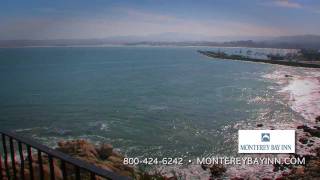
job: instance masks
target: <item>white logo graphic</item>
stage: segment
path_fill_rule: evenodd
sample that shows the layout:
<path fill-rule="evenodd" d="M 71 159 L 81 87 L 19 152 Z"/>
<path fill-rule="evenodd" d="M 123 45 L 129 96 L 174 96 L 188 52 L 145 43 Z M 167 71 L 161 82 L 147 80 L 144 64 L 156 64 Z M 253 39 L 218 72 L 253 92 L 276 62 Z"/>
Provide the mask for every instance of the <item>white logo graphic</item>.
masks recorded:
<path fill-rule="evenodd" d="M 261 141 L 264 142 L 270 142 L 270 134 L 268 133 L 261 133 Z"/>

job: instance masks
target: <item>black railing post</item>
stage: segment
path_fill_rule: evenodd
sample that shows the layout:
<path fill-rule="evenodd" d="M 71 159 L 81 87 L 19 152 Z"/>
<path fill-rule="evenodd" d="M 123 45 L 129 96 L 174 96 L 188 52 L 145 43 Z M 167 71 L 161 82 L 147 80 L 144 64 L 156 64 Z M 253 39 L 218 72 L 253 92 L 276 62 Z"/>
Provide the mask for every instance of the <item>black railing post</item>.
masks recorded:
<path fill-rule="evenodd" d="M 18 146 L 20 158 L 20 179 L 23 180 L 25 179 L 24 174 L 24 156 L 22 147 L 22 143 L 20 142 L 18 142 Z"/>
<path fill-rule="evenodd" d="M 90 175 L 91 180 L 96 180 L 96 178 L 95 174 L 91 172 Z"/>
<path fill-rule="evenodd" d="M 65 161 L 61 160 L 61 167 L 63 179 L 64 180 L 68 179 L 67 178 L 66 168 L 66 164 Z"/>
<path fill-rule="evenodd" d="M 16 164 L 15 158 L 15 154 L 13 140 L 11 136 L 9 139 L 10 150 L 11 160 L 11 161 L 13 172 L 13 179 L 15 180 L 17 179 L 16 172 L 16 166 L 15 162 Z"/>
<path fill-rule="evenodd" d="M 44 178 L 43 165 L 41 152 L 39 149 L 37 153 L 38 153 L 38 160 L 39 170 L 39 174 L 40 180 L 44 180 Z"/>
<path fill-rule="evenodd" d="M 10 175 L 8 161 L 7 151 L 6 138 L 4 134 L 2 134 L 3 152 L 4 150 L 4 164 L 7 178 L 10 179 Z"/>
<path fill-rule="evenodd" d="M 55 179 L 54 165 L 53 162 L 54 164 L 52 156 L 50 155 L 48 155 L 49 164 L 50 172 L 50 179 L 53 180 Z"/>
<path fill-rule="evenodd" d="M 2 171 L 3 173 L 2 168 L 2 155 L 0 153 L 0 180 L 4 179 L 3 178 Z"/>
<path fill-rule="evenodd" d="M 33 161 L 31 149 L 30 145 L 27 145 L 27 149 L 28 159 L 29 167 L 30 179 L 33 180 L 34 179 L 33 170 L 33 162 L 31 161 Z"/>
<path fill-rule="evenodd" d="M 75 166 L 75 175 L 76 179 L 75 177 L 76 180 L 81 180 L 80 172 L 80 168 L 77 166 Z"/>

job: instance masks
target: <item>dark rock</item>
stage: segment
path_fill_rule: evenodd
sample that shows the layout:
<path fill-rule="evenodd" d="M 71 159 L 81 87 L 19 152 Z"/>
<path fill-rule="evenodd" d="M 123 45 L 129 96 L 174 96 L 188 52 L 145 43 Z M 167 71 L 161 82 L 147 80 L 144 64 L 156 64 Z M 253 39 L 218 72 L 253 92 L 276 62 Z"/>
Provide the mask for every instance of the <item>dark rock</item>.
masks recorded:
<path fill-rule="evenodd" d="M 305 125 L 300 125 L 302 126 L 297 126 L 297 129 L 303 129 L 304 132 L 308 132 L 311 136 L 320 137 L 320 130 L 318 128 L 314 129 L 309 127 Z"/>
<path fill-rule="evenodd" d="M 229 180 L 244 180 L 244 178 L 236 177 L 234 177 Z"/>
<path fill-rule="evenodd" d="M 113 146 L 110 144 L 102 144 L 98 150 L 97 149 L 100 158 L 104 160 L 105 159 L 106 159 L 110 156 L 112 155 L 113 150 Z"/>
<path fill-rule="evenodd" d="M 285 77 L 294 77 L 291 75 L 285 75 Z"/>
<path fill-rule="evenodd" d="M 315 172 L 313 173 L 319 175 L 314 177 L 320 177 L 320 160 L 318 159 L 316 160 L 310 160 L 310 162 L 309 162 L 307 167 L 308 169 L 309 170 Z"/>
<path fill-rule="evenodd" d="M 201 168 L 204 170 L 207 170 L 208 166 L 205 164 L 201 164 Z"/>
<path fill-rule="evenodd" d="M 316 122 L 320 122 L 320 116 L 318 116 L 315 118 Z"/>
<path fill-rule="evenodd" d="M 314 149 L 313 152 L 315 152 L 318 158 L 319 156 L 320 158 L 320 147 L 318 147 Z"/>
<path fill-rule="evenodd" d="M 303 129 L 307 127 L 306 125 L 301 125 L 297 126 L 297 129 Z"/>
<path fill-rule="evenodd" d="M 295 174 L 299 175 L 303 175 L 304 173 L 304 167 L 297 167 L 296 169 L 295 167 L 295 171 L 294 169 Z"/>
<path fill-rule="evenodd" d="M 307 130 L 308 131 L 304 131 L 310 133 L 310 135 L 317 137 L 320 137 L 320 130 L 316 129 L 311 129 L 311 128 Z"/>
<path fill-rule="evenodd" d="M 288 176 L 290 174 L 287 172 L 283 172 L 282 175 L 284 177 Z"/>
<path fill-rule="evenodd" d="M 313 159 L 316 158 L 312 155 L 305 155 L 301 157 L 304 157 L 306 162 L 308 162 Z"/>
<path fill-rule="evenodd" d="M 299 140 L 299 142 L 303 144 L 307 144 L 308 143 L 308 139 L 304 137 L 301 137 Z"/>
<path fill-rule="evenodd" d="M 166 178 L 169 180 L 178 180 L 178 177 L 168 177 L 170 178 Z"/>
<path fill-rule="evenodd" d="M 277 163 L 273 165 L 274 169 L 273 167 L 273 172 L 275 172 L 279 171 L 280 167 L 280 164 L 277 164 Z"/>
<path fill-rule="evenodd" d="M 263 124 L 257 124 L 257 127 L 263 127 Z"/>
<path fill-rule="evenodd" d="M 210 169 L 210 174 L 211 172 L 212 177 L 218 177 L 222 175 L 226 172 L 226 168 L 221 164 L 216 164 L 212 165 L 209 169 Z"/>

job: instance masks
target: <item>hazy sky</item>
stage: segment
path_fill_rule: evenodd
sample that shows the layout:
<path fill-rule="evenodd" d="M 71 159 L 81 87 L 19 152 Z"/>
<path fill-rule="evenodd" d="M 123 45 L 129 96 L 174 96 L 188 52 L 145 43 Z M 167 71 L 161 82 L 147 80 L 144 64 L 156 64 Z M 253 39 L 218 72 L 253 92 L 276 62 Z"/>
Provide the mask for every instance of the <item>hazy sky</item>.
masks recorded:
<path fill-rule="evenodd" d="M 185 34 L 191 34 L 195 36 L 233 36 L 237 37 L 248 36 L 272 36 L 306 34 L 316 34 L 320 35 L 320 0 L 138 0 L 21 0 L 0 0 L 0 39 L 60 39 L 69 38 L 102 38 L 116 36 L 144 36 L 169 32 Z"/>

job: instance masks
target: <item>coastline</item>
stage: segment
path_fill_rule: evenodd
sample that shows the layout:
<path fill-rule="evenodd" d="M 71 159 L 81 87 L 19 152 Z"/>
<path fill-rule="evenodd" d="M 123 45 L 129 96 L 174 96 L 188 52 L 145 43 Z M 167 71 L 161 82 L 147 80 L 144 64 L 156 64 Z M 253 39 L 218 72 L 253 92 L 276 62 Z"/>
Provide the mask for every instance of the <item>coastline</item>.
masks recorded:
<path fill-rule="evenodd" d="M 279 88 L 277 91 L 283 98 L 283 100 L 293 111 L 301 116 L 303 120 L 292 119 L 292 122 L 287 124 L 283 124 L 278 127 L 280 129 L 295 129 L 296 133 L 296 151 L 294 156 L 302 157 L 306 157 L 306 165 L 290 168 L 282 173 L 279 177 L 283 177 L 287 179 L 307 176 L 312 177 L 316 175 L 315 177 L 320 177 L 320 174 L 314 172 L 320 172 L 320 161 L 319 157 L 320 143 L 320 128 L 319 124 L 320 108 L 320 72 L 316 69 L 296 67 L 277 66 L 275 71 L 265 75 L 264 78 L 268 79 L 277 84 Z M 299 168 L 304 170 L 300 172 L 296 172 Z M 310 163 L 312 163 L 312 170 L 310 167 Z"/>
<path fill-rule="evenodd" d="M 260 158 L 270 157 L 285 158 L 298 157 L 306 159 L 306 164 L 297 166 L 275 165 L 267 164 L 269 165 L 234 165 L 228 166 L 225 175 L 226 178 L 233 179 L 298 179 L 304 177 L 309 178 L 320 177 L 320 159 L 319 155 L 320 149 L 320 129 L 319 125 L 320 105 L 320 74 L 316 69 L 282 66 L 275 66 L 276 69 L 269 73 L 262 76 L 263 78 L 276 84 L 276 89 L 271 88 L 282 97 L 281 100 L 286 105 L 295 113 L 296 113 L 302 117 L 301 119 L 292 119 L 288 122 L 284 123 L 276 122 L 265 122 L 257 125 L 255 129 L 259 130 L 268 129 L 281 129 L 286 130 L 290 129 L 296 131 L 296 152 L 293 154 L 256 154 L 253 156 Z M 246 157 L 250 157 L 250 155 L 243 155 Z"/>
<path fill-rule="evenodd" d="M 229 55 L 222 53 L 222 54 L 209 51 L 202 51 L 198 50 L 199 53 L 211 58 L 225 59 L 230 60 L 242 61 L 247 62 L 255 62 L 260 63 L 275 64 L 280 65 L 297 67 L 312 68 L 320 68 L 320 64 L 318 62 L 317 64 L 313 63 L 306 63 L 293 61 L 283 60 L 273 60 L 257 59 L 245 57 L 237 55 Z"/>

